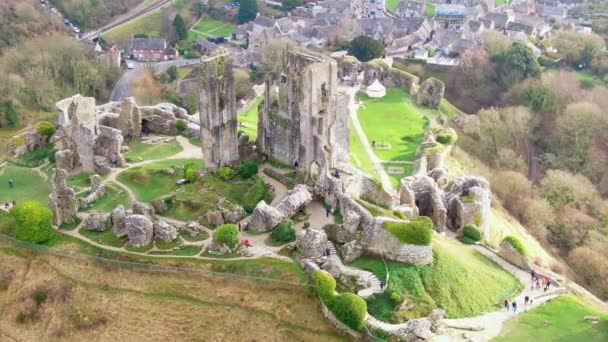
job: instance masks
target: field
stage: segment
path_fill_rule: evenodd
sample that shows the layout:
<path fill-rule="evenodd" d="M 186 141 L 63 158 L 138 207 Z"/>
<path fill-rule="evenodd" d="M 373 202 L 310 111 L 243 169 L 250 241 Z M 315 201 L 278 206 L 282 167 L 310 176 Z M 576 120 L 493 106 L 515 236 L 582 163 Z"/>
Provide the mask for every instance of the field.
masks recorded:
<path fill-rule="evenodd" d="M 369 175 L 375 179 L 379 179 L 379 177 L 372 161 L 367 154 L 363 145 L 360 140 L 358 135 L 354 129 L 351 123 L 350 132 L 350 164 Z"/>
<path fill-rule="evenodd" d="M 359 94 L 358 99 L 363 102 L 364 108 L 359 109 L 358 113 L 361 124 L 369 142 L 384 143 L 390 144 L 390 149 L 385 150 L 376 148 L 375 153 L 380 159 L 390 161 L 414 161 L 416 150 L 421 142 L 427 123 L 426 115 L 437 113 L 431 110 L 415 106 L 402 89 L 396 88 L 389 88 L 385 97 L 381 98 L 370 98 L 364 94 Z"/>
<path fill-rule="evenodd" d="M 446 310 L 446 316 L 451 318 L 468 317 L 498 308 L 502 300 L 511 296 L 521 289 L 520 283 L 512 276 L 470 247 L 463 245 L 456 241 L 435 235 L 433 241 L 434 261 L 432 265 L 422 266 L 409 265 L 393 262 L 388 263 L 390 276 L 387 291 L 381 296 L 377 296 L 368 302 L 370 313 L 379 319 L 397 321 L 404 321 L 410 318 L 427 315 L 432 309 L 439 307 Z M 354 266 L 372 271 L 381 279 L 385 279 L 386 273 L 382 260 L 361 258 L 353 262 Z M 408 303 L 411 309 L 394 312 L 395 304 L 390 298 L 390 292 L 396 292 Z"/>
<path fill-rule="evenodd" d="M 386 9 L 392 12 L 395 10 L 398 5 L 402 0 L 386 0 Z"/>
<path fill-rule="evenodd" d="M 210 340 L 250 340 L 253 333 L 256 339 L 268 341 L 301 340 L 345 340 L 321 314 L 315 294 L 306 287 L 270 281 L 257 281 L 244 277 L 236 277 L 207 274 L 208 271 L 225 272 L 256 271 L 255 275 L 269 277 L 279 271 L 285 281 L 299 283 L 302 271 L 293 264 L 262 259 L 255 263 L 226 261 L 192 263 L 189 270 L 164 271 L 153 268 L 126 267 L 118 263 L 59 257 L 51 254 L 38 254 L 12 247 L 2 242 L 0 246 L 0 277 L 3 289 L 0 293 L 0 336 L 28 340 L 138 340 L 142 341 L 163 340 L 193 340 L 197 336 Z M 28 304 L 35 288 L 47 293 L 47 299 L 37 306 Z M 73 251 L 77 246 L 69 243 L 65 248 Z M 18 323 L 17 316 L 25 317 L 25 323 Z M 154 324 L 158 319 L 162 319 L 162 324 Z"/>
<path fill-rule="evenodd" d="M 258 105 L 263 101 L 263 96 L 260 96 L 248 104 L 248 108 L 238 115 L 239 128 L 238 129 L 243 131 L 250 137 L 250 141 L 256 140 L 257 136 L 258 112 Z"/>
<path fill-rule="evenodd" d="M 435 4 L 427 3 L 425 5 L 425 15 L 428 17 L 434 17 L 436 13 L 437 7 Z"/>
<path fill-rule="evenodd" d="M 129 151 L 123 155 L 127 161 L 137 161 L 146 160 L 163 159 L 179 153 L 183 150 L 177 139 L 172 139 L 168 142 L 159 144 L 150 144 L 139 141 L 129 144 Z"/>
<path fill-rule="evenodd" d="M 176 189 L 175 182 L 183 176 L 179 174 L 172 176 L 162 173 L 162 170 L 176 165 L 183 165 L 189 163 L 195 163 L 201 167 L 205 164 L 202 160 L 194 159 L 179 159 L 175 160 L 169 160 L 153 163 L 131 168 L 123 172 L 118 176 L 118 180 L 130 188 L 135 194 L 138 200 L 146 202 L 150 202 L 155 199 L 161 196 L 169 193 Z"/>
<path fill-rule="evenodd" d="M 4 204 L 5 202 L 14 200 L 18 202 L 29 200 L 37 200 L 46 205 L 48 201 L 48 196 L 51 192 L 50 181 L 45 180 L 40 174 L 33 170 L 8 164 L 5 168 L 0 169 L 0 204 Z M 11 189 L 8 184 L 8 179 L 12 179 L 15 186 Z"/>
<path fill-rule="evenodd" d="M 499 337 L 493 340 L 494 342 L 523 341 L 533 339 L 537 341 L 584 341 L 588 342 L 608 340 L 608 315 L 597 311 L 576 297 L 570 295 L 557 298 L 543 305 L 521 315 L 505 324 Z M 596 325 L 584 320 L 584 316 L 599 316 L 602 320 Z"/>
<path fill-rule="evenodd" d="M 203 38 L 214 37 L 227 37 L 231 35 L 237 28 L 234 24 L 212 19 L 205 19 L 198 22 L 195 26 L 190 29 L 189 33 L 188 40 L 192 41 L 198 36 Z"/>

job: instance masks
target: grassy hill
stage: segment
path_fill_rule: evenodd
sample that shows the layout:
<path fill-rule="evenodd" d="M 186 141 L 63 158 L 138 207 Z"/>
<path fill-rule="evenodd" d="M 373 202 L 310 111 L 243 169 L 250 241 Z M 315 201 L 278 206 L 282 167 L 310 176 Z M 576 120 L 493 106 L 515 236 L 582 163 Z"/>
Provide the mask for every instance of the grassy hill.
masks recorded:
<path fill-rule="evenodd" d="M 496 342 L 519 341 L 529 340 L 532 336 L 537 341 L 584 341 L 588 342 L 608 340 L 608 314 L 599 312 L 575 296 L 565 296 L 553 300 L 522 315 L 506 323 L 499 337 L 492 341 Z M 600 322 L 596 324 L 586 321 L 584 316 L 596 316 L 600 317 Z"/>
<path fill-rule="evenodd" d="M 372 298 L 368 304 L 370 313 L 380 319 L 388 321 L 404 321 L 408 319 L 428 315 L 433 308 L 445 308 L 447 317 L 454 318 L 472 316 L 498 308 L 502 301 L 521 290 L 521 285 L 515 278 L 469 246 L 463 245 L 456 241 L 435 235 L 433 241 L 434 261 L 432 265 L 418 266 L 392 262 L 387 263 L 389 272 L 388 290 L 383 295 Z M 386 271 L 382 260 L 361 258 L 353 262 L 353 266 L 373 271 L 380 279 L 385 279 Z M 397 302 L 391 293 L 395 293 L 404 300 L 400 308 Z"/>

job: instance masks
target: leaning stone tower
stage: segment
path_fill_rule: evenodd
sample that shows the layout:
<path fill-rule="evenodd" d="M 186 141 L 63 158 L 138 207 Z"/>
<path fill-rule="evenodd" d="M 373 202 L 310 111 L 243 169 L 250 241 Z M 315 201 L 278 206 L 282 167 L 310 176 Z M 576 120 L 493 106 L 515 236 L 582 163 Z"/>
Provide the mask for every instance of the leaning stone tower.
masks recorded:
<path fill-rule="evenodd" d="M 220 50 L 212 55 L 201 60 L 201 79 L 199 108 L 200 112 L 201 137 L 203 156 L 209 168 L 214 168 L 231 163 L 238 160 L 237 117 L 235 92 L 232 65 L 232 58 L 226 50 Z"/>

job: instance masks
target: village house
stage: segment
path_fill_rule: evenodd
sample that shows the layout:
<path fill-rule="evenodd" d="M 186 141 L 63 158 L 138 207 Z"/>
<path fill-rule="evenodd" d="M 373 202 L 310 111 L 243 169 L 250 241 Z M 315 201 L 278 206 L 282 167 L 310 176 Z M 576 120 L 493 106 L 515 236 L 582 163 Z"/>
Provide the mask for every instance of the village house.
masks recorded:
<path fill-rule="evenodd" d="M 202 55 L 208 55 L 220 48 L 215 44 L 207 40 L 200 37 L 197 37 L 194 41 L 199 51 Z"/>
<path fill-rule="evenodd" d="M 132 59 L 143 61 L 163 61 L 175 59 L 178 55 L 177 50 L 168 46 L 166 40 L 161 38 L 132 38 L 127 49 L 127 55 Z"/>
<path fill-rule="evenodd" d="M 439 25 L 447 29 L 459 29 L 463 25 L 467 18 L 474 15 L 474 9 L 470 7 L 466 7 L 462 5 L 451 5 L 442 5 L 437 8 L 435 17 L 433 18 L 437 23 Z"/>

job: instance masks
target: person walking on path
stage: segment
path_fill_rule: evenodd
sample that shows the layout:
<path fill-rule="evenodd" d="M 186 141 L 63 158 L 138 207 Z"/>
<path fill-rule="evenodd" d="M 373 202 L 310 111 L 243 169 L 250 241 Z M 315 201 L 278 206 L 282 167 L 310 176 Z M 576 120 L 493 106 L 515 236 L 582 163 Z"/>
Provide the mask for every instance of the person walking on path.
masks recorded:
<path fill-rule="evenodd" d="M 325 254 L 328 258 L 329 257 L 331 256 L 331 252 L 329 248 L 326 248 L 325 250 Z"/>
<path fill-rule="evenodd" d="M 12 178 L 11 177 L 8 181 L 9 188 L 13 188 L 14 184 L 14 182 Z"/>
<path fill-rule="evenodd" d="M 331 208 L 330 206 L 326 206 L 325 208 L 326 212 L 326 217 L 330 217 L 329 216 L 331 212 Z"/>
<path fill-rule="evenodd" d="M 384 291 L 384 287 L 385 285 L 383 281 L 381 281 L 380 284 L 381 291 Z"/>
<path fill-rule="evenodd" d="M 505 299 L 504 302 L 504 306 L 507 312 L 509 311 L 509 303 L 507 299 Z"/>
<path fill-rule="evenodd" d="M 537 276 L 536 283 L 536 289 L 540 289 L 540 281 Z"/>
<path fill-rule="evenodd" d="M 244 245 L 247 247 L 251 247 L 251 245 L 248 239 L 247 239 L 245 240 L 244 241 Z"/>
<path fill-rule="evenodd" d="M 546 293 L 549 288 L 551 284 L 550 278 L 549 280 L 548 278 L 546 285 L 544 289 L 544 293 L 545 291 Z"/>
<path fill-rule="evenodd" d="M 529 301 L 529 296 L 525 296 L 524 301 L 525 306 L 527 306 Z"/>
<path fill-rule="evenodd" d="M 511 305 L 512 305 L 513 313 L 514 314 L 516 314 L 517 309 L 517 305 L 516 301 L 513 301 Z"/>
<path fill-rule="evenodd" d="M 531 279 L 534 280 L 536 276 L 536 274 L 534 270 L 533 269 L 530 271 L 531 277 Z"/>
<path fill-rule="evenodd" d="M 294 163 L 294 168 L 296 173 L 299 173 L 299 162 L 296 160 Z"/>

